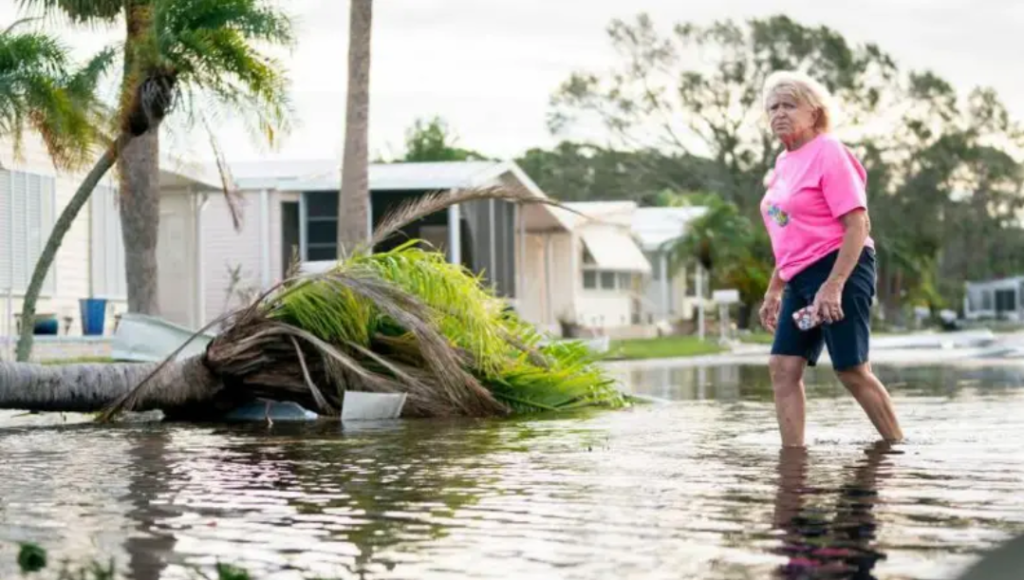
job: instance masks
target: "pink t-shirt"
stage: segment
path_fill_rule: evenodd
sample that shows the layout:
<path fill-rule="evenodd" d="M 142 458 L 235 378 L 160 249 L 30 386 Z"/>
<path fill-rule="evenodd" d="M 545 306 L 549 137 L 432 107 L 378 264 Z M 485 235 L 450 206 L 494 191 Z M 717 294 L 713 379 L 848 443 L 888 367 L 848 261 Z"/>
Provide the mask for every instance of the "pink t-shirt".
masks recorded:
<path fill-rule="evenodd" d="M 866 190 L 866 171 L 846 146 L 830 134 L 821 134 L 798 149 L 780 154 L 761 205 L 761 212 L 771 240 L 778 273 L 783 280 L 788 281 L 801 271 L 840 247 L 846 230 L 839 218 L 853 210 L 867 207 Z M 866 247 L 875 247 L 870 236 L 865 243 Z"/>

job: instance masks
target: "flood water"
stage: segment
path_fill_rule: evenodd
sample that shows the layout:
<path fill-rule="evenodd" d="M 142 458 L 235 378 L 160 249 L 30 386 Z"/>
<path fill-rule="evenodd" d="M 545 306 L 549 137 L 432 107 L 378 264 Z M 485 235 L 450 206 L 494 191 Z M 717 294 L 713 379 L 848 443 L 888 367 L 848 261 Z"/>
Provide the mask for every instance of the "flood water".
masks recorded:
<path fill-rule="evenodd" d="M 144 423 L 99 428 L 86 424 L 42 426 L 38 417 L 0 419 L 0 578 L 15 577 L 16 542 L 34 541 L 49 549 L 52 560 L 114 559 L 127 578 L 195 578 L 194 571 L 220 561 L 244 566 L 257 578 L 755 578 L 953 578 L 987 549 L 1024 530 L 1024 369 L 877 369 L 893 393 L 909 441 L 892 448 L 876 445 L 871 426 L 826 370 L 809 374 L 808 453 L 780 453 L 770 392 L 764 367 L 652 368 L 623 374 L 631 389 L 665 401 L 628 410 L 547 419 L 415 421 L 357 428 L 323 425 L 190 426 Z"/>

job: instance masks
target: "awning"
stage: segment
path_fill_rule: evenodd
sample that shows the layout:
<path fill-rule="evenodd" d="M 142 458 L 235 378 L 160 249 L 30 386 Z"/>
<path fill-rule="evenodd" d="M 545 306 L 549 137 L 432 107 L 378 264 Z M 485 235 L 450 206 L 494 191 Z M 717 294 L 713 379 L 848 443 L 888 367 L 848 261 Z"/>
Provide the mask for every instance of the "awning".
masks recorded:
<path fill-rule="evenodd" d="M 580 230 L 580 237 L 596 263 L 597 267 L 604 270 L 647 273 L 651 273 L 651 265 L 644 254 L 635 241 L 627 232 L 617 228 L 605 227 L 587 227 Z"/>

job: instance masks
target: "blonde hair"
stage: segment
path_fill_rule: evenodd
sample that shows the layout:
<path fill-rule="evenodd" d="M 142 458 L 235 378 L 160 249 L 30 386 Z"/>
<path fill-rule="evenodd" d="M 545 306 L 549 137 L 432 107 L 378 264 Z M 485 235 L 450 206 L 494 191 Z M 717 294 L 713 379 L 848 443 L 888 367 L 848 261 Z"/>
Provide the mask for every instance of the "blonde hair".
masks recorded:
<path fill-rule="evenodd" d="M 814 128 L 822 132 L 830 132 L 837 117 L 837 111 L 831 94 L 823 85 L 808 75 L 798 71 L 777 71 L 768 76 L 764 84 L 762 94 L 762 110 L 767 112 L 769 98 L 775 93 L 788 93 L 800 101 L 818 110 L 819 116 Z"/>

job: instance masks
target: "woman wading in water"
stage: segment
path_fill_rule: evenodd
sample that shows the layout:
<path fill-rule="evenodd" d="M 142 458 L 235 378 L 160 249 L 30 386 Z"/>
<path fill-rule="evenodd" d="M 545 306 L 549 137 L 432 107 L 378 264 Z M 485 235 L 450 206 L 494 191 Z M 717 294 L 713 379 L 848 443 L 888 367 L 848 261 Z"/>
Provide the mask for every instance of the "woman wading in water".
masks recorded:
<path fill-rule="evenodd" d="M 773 133 L 785 147 L 766 181 L 767 191 L 761 203 L 761 213 L 769 234 L 776 264 L 760 314 L 762 325 L 775 333 L 769 364 L 782 443 L 786 447 L 805 446 L 805 397 L 803 376 L 806 365 L 815 365 L 825 344 L 839 379 L 853 395 L 884 439 L 897 442 L 903 438 L 888 392 L 872 371 L 869 363 L 870 309 L 875 291 L 876 276 L 874 242 L 871 238 L 866 195 L 866 171 L 846 146 L 831 134 L 831 97 L 821 85 L 804 74 L 780 71 L 766 79 L 763 102 Z"/>

